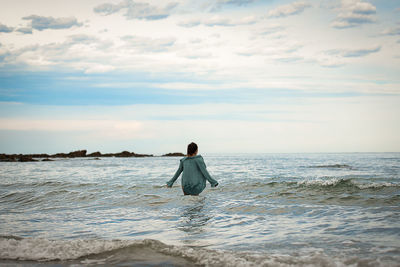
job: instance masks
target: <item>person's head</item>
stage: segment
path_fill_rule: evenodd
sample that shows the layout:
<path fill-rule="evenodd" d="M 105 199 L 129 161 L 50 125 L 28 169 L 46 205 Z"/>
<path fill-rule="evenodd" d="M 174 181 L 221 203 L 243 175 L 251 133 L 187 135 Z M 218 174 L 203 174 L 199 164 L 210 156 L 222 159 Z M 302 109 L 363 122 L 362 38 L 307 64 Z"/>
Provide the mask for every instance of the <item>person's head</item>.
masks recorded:
<path fill-rule="evenodd" d="M 196 143 L 193 142 L 189 144 L 187 148 L 187 156 L 194 156 L 196 155 L 198 151 L 198 147 Z"/>

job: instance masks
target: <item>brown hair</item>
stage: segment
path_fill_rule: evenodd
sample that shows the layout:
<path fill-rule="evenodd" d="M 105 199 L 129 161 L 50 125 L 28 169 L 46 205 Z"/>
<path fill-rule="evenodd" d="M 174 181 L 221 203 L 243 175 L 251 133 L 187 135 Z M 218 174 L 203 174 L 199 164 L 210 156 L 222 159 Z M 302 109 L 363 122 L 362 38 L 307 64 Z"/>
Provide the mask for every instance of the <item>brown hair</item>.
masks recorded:
<path fill-rule="evenodd" d="M 193 155 L 198 149 L 198 147 L 196 143 L 193 142 L 189 144 L 187 148 L 187 155 L 190 156 L 188 155 Z"/>

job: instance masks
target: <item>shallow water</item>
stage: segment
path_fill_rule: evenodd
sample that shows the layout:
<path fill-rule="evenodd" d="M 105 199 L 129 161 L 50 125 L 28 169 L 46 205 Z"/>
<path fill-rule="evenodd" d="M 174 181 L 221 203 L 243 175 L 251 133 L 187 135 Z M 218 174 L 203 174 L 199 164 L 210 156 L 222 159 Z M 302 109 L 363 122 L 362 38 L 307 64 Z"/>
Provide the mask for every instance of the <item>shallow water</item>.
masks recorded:
<path fill-rule="evenodd" d="M 180 178 L 171 190 L 163 186 L 171 178 L 178 166 L 179 158 L 106 158 L 91 160 L 86 158 L 62 159 L 52 162 L 0 163 L 0 257 L 2 265 L 85 265 L 189 266 L 193 265 L 220 266 L 305 265 L 328 266 L 355 265 L 400 266 L 400 153 L 354 154 L 263 154 L 203 155 L 209 171 L 220 184 L 216 189 L 208 187 L 200 196 L 183 196 L 180 186 Z"/>

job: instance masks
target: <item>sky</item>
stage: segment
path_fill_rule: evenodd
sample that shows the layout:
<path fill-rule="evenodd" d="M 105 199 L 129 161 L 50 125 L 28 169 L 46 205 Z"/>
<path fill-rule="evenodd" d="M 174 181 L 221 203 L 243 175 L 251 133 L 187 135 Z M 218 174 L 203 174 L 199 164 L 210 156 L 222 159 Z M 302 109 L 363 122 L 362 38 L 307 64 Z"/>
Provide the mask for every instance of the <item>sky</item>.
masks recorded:
<path fill-rule="evenodd" d="M 199 153 L 270 153 L 367 152 L 400 152 L 400 2 L 396 0 L 324 0 L 320 1 L 230 0 L 199 1 L 191 0 L 103 0 L 35 0 L 0 0 L 0 129 L 0 153 L 54 153 L 86 149 L 90 152 L 117 152 L 125 150 L 156 155 L 172 152 L 185 152 L 187 144 L 193 141 L 199 144 Z"/>

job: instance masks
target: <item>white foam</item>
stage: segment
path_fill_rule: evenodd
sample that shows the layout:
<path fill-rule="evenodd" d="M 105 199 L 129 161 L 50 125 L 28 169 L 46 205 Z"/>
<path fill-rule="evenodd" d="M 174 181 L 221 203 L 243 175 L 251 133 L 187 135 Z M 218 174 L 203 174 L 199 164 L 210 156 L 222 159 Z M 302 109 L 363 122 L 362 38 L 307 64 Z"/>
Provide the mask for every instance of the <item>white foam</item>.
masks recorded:
<path fill-rule="evenodd" d="M 344 181 L 343 179 L 333 178 L 329 179 L 327 179 L 325 180 L 319 179 L 305 180 L 297 182 L 298 185 L 307 185 L 305 186 L 313 185 L 330 186 L 334 186 L 343 181 Z"/>
<path fill-rule="evenodd" d="M 383 183 L 372 183 L 364 184 L 358 183 L 355 185 L 361 189 L 383 188 L 384 187 L 396 187 L 400 186 L 399 184 L 392 183 L 387 182 Z"/>
<path fill-rule="evenodd" d="M 392 187 L 396 187 L 400 186 L 399 184 L 391 183 L 387 182 L 381 183 L 360 183 L 350 179 L 328 178 L 330 179 L 310 179 L 297 182 L 298 185 L 313 186 L 313 185 L 322 186 L 335 186 L 343 182 L 347 182 L 356 187 L 360 189 L 371 189 L 375 188 Z"/>
<path fill-rule="evenodd" d="M 209 266 L 231 266 L 244 267 L 267 266 L 338 266 L 357 266 L 361 265 L 374 266 L 396 266 L 396 261 L 388 262 L 389 261 L 382 262 L 378 259 L 340 258 L 333 258 L 326 255 L 321 251 L 302 253 L 298 255 L 266 255 L 265 253 L 221 251 L 202 248 L 195 248 L 183 246 L 177 246 L 167 245 L 159 241 L 146 239 L 147 240 L 51 240 L 40 238 L 28 238 L 22 239 L 10 237 L 0 237 L 0 259 L 7 260 L 34 260 L 39 261 L 62 260 L 71 260 L 83 257 L 81 263 L 86 265 L 107 264 L 110 257 L 90 259 L 84 257 L 85 256 L 107 252 L 118 249 L 133 246 L 150 248 L 155 252 L 188 260 L 198 265 Z M 146 255 L 151 259 L 153 255 Z"/>
<path fill-rule="evenodd" d="M 19 240 L 12 238 L 0 238 L 0 259 L 25 260 L 50 261 L 51 260 L 65 260 L 76 259 L 80 257 L 92 254 L 96 254 L 121 248 L 134 244 L 134 241 L 120 240 L 51 240 L 39 238 L 27 238 Z"/>

